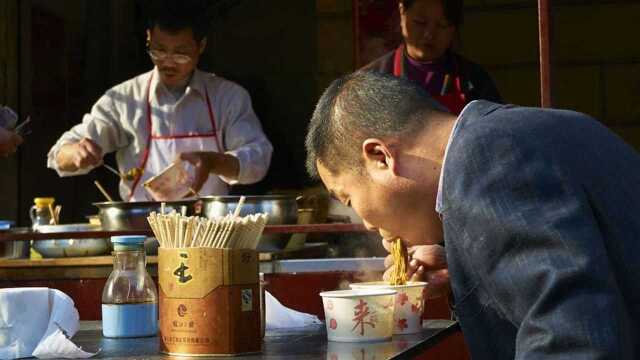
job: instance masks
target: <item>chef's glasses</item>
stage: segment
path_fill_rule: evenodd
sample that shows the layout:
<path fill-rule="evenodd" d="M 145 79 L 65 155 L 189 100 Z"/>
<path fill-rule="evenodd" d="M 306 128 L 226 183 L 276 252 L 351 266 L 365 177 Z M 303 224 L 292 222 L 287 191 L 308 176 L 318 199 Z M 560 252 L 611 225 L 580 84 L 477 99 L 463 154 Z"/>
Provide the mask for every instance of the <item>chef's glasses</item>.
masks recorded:
<path fill-rule="evenodd" d="M 171 54 L 165 51 L 161 50 L 150 49 L 146 51 L 154 62 L 161 62 L 165 61 L 169 59 L 173 62 L 177 64 L 186 64 L 193 60 L 190 56 L 182 54 L 177 54 L 173 53 Z"/>

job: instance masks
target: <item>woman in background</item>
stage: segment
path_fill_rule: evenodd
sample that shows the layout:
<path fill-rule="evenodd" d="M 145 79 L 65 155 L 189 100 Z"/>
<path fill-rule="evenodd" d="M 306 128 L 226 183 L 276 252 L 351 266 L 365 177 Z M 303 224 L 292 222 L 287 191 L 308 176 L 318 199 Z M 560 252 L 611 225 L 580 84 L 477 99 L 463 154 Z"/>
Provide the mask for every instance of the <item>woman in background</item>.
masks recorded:
<path fill-rule="evenodd" d="M 399 77 L 405 77 L 422 85 L 431 96 L 455 114 L 459 114 L 468 102 L 478 99 L 502 102 L 497 89 L 488 73 L 480 66 L 455 53 L 451 48 L 457 33 L 462 23 L 463 0 L 399 0 L 400 22 L 404 42 L 399 47 L 367 65 L 364 69 L 392 74 Z"/>

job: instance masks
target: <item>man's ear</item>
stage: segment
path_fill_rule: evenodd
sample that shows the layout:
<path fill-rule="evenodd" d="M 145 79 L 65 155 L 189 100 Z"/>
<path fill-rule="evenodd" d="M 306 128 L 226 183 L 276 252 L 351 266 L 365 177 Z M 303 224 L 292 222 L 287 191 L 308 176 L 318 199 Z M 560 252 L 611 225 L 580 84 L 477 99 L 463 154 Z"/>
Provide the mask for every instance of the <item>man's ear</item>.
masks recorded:
<path fill-rule="evenodd" d="M 151 29 L 147 29 L 146 32 L 146 46 L 148 47 L 150 46 L 151 36 Z"/>
<path fill-rule="evenodd" d="M 379 139 L 374 138 L 370 138 L 363 141 L 362 148 L 362 154 L 365 163 L 365 167 L 370 171 L 384 171 L 391 170 L 394 175 L 397 175 L 397 164 L 394 150 L 385 142 Z"/>
<path fill-rule="evenodd" d="M 206 47 L 207 43 L 207 39 L 205 36 L 200 42 L 199 52 L 200 56 L 204 51 Z"/>

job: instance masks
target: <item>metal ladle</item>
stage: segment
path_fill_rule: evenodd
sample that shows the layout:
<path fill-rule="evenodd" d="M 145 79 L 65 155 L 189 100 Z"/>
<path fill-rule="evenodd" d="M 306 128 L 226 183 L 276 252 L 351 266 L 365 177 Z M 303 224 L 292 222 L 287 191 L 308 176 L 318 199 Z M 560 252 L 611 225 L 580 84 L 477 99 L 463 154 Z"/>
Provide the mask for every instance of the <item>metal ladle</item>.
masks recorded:
<path fill-rule="evenodd" d="M 104 163 L 103 162 L 103 166 L 108 170 L 115 174 L 119 177 L 123 179 L 128 181 L 132 181 L 136 179 L 137 177 L 142 175 L 143 170 L 139 168 L 133 168 L 129 170 L 125 173 L 121 173 L 117 170 L 110 166 Z"/>

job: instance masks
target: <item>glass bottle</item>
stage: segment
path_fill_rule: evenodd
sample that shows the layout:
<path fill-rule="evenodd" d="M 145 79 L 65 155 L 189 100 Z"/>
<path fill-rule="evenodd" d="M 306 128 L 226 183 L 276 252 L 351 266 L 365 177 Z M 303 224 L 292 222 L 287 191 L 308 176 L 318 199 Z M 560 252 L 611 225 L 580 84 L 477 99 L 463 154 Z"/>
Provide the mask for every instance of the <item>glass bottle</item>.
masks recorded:
<path fill-rule="evenodd" d="M 146 236 L 115 236 L 111 237 L 114 249 L 113 269 L 104 287 L 102 297 L 102 314 L 103 336 L 118 338 L 125 337 L 133 337 L 156 336 L 158 329 L 158 297 L 156 287 L 152 279 L 146 270 L 146 262 L 144 244 Z"/>
<path fill-rule="evenodd" d="M 36 229 L 38 225 L 49 225 L 51 221 L 52 217 L 51 210 L 56 199 L 52 197 L 35 197 L 34 200 L 34 205 L 30 209 L 29 213 L 32 223 L 32 229 Z"/>

